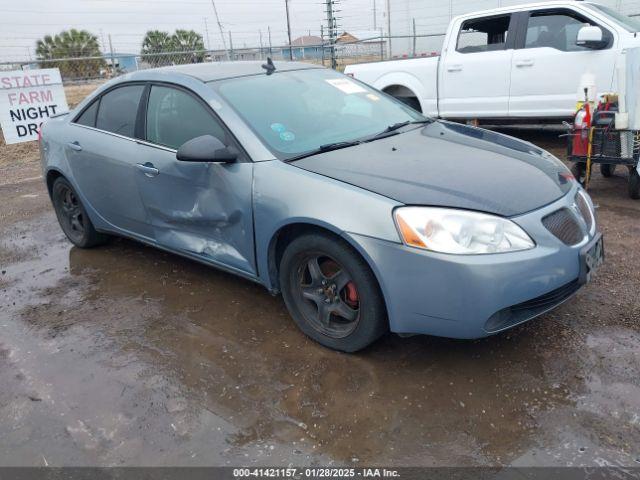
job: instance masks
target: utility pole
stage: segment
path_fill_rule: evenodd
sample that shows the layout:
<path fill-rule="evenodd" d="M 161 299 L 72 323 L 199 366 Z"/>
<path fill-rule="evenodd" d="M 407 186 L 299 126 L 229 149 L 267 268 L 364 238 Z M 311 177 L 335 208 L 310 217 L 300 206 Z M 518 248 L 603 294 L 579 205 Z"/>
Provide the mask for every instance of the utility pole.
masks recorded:
<path fill-rule="evenodd" d="M 386 0 L 387 20 L 387 28 L 388 40 L 389 58 L 392 58 L 392 48 L 391 27 L 391 13 L 390 0 Z"/>
<path fill-rule="evenodd" d="M 228 33 L 229 37 L 229 50 L 228 55 L 230 59 L 230 60 L 234 60 L 234 53 L 233 44 L 232 33 L 229 29 Z"/>
<path fill-rule="evenodd" d="M 214 0 L 211 0 L 212 5 L 214 12 L 217 24 L 218 24 L 220 35 L 225 52 L 227 60 L 231 60 L 230 59 L 229 51 L 227 49 L 225 40 L 222 27 L 218 14 Z"/>
<path fill-rule="evenodd" d="M 272 57 L 272 42 L 270 26 L 268 26 L 268 34 L 269 52 L 269 56 Z"/>
<path fill-rule="evenodd" d="M 373 0 L 373 30 L 377 30 L 377 19 L 376 6 L 377 0 Z"/>
<path fill-rule="evenodd" d="M 321 38 L 321 57 L 323 67 L 325 65 L 324 38 L 324 26 L 322 25 L 320 26 Z"/>
<path fill-rule="evenodd" d="M 287 25 L 287 29 L 289 48 L 289 54 L 290 60 L 293 60 L 292 44 L 291 33 L 290 19 L 289 8 L 289 0 L 285 0 L 286 15 Z"/>
<path fill-rule="evenodd" d="M 331 68 L 336 70 L 337 66 L 336 50 L 335 46 L 337 38 L 337 23 L 335 15 L 334 5 L 336 2 L 336 0 L 325 0 L 327 20 L 328 34 L 329 42 L 330 46 L 331 62 Z"/>
<path fill-rule="evenodd" d="M 413 42 L 412 49 L 413 57 L 416 57 L 416 25 L 415 18 L 412 19 L 413 37 Z"/>
<path fill-rule="evenodd" d="M 210 50 L 211 48 L 209 34 L 208 28 L 207 19 L 206 17 L 203 18 L 204 22 L 205 32 L 206 36 L 207 46 L 207 50 Z"/>
<path fill-rule="evenodd" d="M 259 30 L 259 34 L 260 50 L 260 60 L 264 59 L 263 58 L 263 39 L 261 30 Z"/>

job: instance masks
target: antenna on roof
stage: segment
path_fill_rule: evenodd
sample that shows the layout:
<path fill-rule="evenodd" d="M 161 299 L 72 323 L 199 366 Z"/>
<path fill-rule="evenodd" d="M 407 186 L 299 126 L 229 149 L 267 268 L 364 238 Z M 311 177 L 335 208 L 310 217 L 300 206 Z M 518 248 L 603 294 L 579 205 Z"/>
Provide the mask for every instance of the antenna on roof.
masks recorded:
<path fill-rule="evenodd" d="M 272 57 L 267 57 L 267 62 L 266 64 L 262 64 L 262 68 L 266 70 L 266 75 L 271 75 L 276 69 L 271 58 Z"/>

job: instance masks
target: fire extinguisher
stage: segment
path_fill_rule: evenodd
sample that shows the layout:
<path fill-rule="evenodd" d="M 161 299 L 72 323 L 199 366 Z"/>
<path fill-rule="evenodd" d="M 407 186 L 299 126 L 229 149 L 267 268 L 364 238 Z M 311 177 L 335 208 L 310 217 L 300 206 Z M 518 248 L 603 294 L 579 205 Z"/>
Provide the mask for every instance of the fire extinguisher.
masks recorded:
<path fill-rule="evenodd" d="M 590 103 L 586 100 L 581 108 L 576 113 L 574 120 L 574 132 L 572 148 L 573 155 L 578 156 L 587 156 L 589 141 L 589 130 L 591 126 L 592 118 Z"/>

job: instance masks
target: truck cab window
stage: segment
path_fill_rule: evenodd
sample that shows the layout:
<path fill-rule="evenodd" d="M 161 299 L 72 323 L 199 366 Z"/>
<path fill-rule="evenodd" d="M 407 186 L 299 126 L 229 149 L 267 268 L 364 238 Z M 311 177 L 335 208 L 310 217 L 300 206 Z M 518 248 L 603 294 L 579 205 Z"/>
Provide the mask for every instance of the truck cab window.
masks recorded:
<path fill-rule="evenodd" d="M 507 36 L 510 22 L 510 15 L 496 16 L 470 20 L 463 22 L 458 38 L 456 50 L 461 53 L 469 53 L 493 51 L 505 49 Z"/>
<path fill-rule="evenodd" d="M 568 12 L 547 12 L 532 12 L 527 25 L 527 31 L 525 43 L 525 48 L 541 48 L 545 47 L 552 48 L 562 51 L 581 51 L 586 48 L 576 45 L 577 34 L 581 27 L 588 25 L 596 25 L 585 18 Z M 607 32 L 603 30 L 606 39 Z"/>

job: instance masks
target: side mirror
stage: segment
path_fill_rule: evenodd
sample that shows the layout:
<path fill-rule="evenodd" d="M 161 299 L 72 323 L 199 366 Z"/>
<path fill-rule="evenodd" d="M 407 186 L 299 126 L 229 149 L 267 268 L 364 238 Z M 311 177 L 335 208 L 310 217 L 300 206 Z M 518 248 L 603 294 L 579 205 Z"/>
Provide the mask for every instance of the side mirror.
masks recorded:
<path fill-rule="evenodd" d="M 601 28 L 596 26 L 584 26 L 579 29 L 576 40 L 576 45 L 581 46 L 592 49 L 601 49 L 607 46 L 607 41 L 603 37 L 603 32 Z"/>
<path fill-rule="evenodd" d="M 184 143 L 178 150 L 176 156 L 177 160 L 189 162 L 204 162 L 231 163 L 236 161 L 238 157 L 238 152 L 232 147 L 227 147 L 217 138 L 211 135 L 204 135 L 190 140 Z"/>

